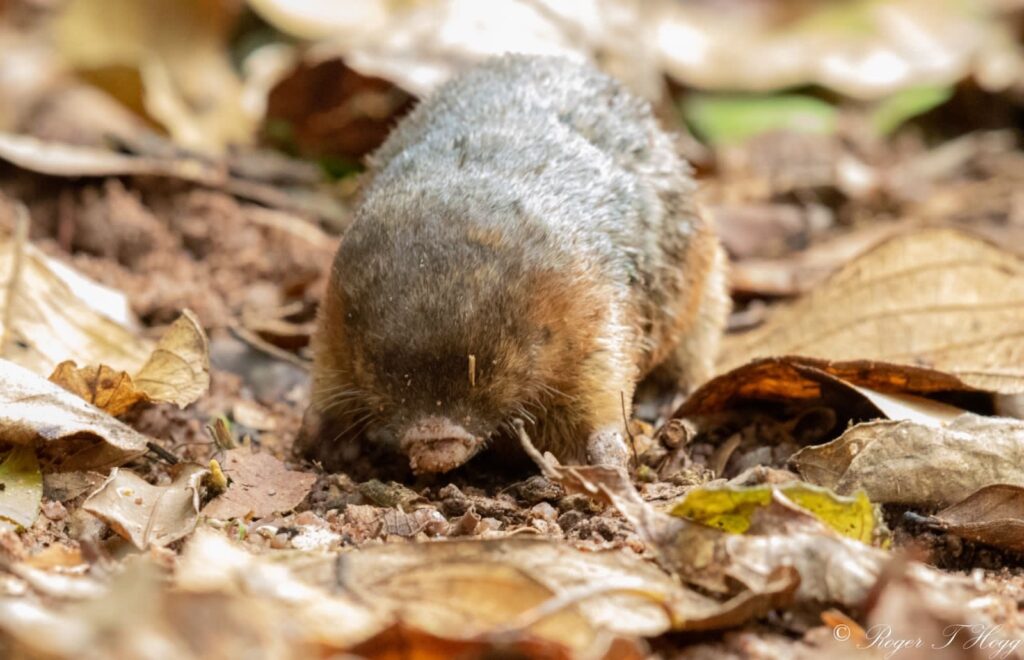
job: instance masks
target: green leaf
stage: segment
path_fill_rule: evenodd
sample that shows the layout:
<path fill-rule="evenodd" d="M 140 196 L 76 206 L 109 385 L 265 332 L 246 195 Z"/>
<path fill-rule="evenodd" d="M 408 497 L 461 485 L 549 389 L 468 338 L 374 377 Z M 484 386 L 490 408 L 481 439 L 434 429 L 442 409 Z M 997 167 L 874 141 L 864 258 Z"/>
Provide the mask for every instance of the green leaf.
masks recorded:
<path fill-rule="evenodd" d="M 685 119 L 702 139 L 714 145 L 737 143 L 767 132 L 785 130 L 807 133 L 831 133 L 836 129 L 837 109 L 826 102 L 811 96 L 792 94 L 706 94 L 696 93 L 688 96 L 682 108 Z"/>
<path fill-rule="evenodd" d="M 801 482 L 794 482 L 777 486 L 767 485 L 744 487 L 699 487 L 688 492 L 686 497 L 670 511 L 671 515 L 688 519 L 732 533 L 744 533 L 749 528 L 752 516 L 760 508 L 768 506 L 772 500 L 773 491 L 777 491 L 839 533 L 869 544 L 872 540 L 876 524 L 874 507 L 862 490 L 852 497 L 839 496 L 828 489 Z"/>
<path fill-rule="evenodd" d="M 951 87 L 929 86 L 923 86 L 908 89 L 898 92 L 878 102 L 869 117 L 872 126 L 881 136 L 889 135 L 910 119 L 925 113 L 946 102 L 952 97 L 953 91 Z"/>
<path fill-rule="evenodd" d="M 43 491 L 43 483 L 41 471 L 34 450 L 26 446 L 16 446 L 7 455 L 0 467 L 0 525 L 6 522 L 23 527 L 30 527 L 38 517 Z"/>

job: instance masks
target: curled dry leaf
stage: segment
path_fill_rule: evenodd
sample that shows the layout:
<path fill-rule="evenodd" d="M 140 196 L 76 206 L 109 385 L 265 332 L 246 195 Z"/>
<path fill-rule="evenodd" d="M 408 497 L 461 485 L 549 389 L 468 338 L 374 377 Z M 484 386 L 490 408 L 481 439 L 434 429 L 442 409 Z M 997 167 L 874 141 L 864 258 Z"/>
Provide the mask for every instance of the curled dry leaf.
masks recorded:
<path fill-rule="evenodd" d="M 171 484 L 164 486 L 153 486 L 132 472 L 118 468 L 113 469 L 109 478 L 83 503 L 82 508 L 100 518 L 121 536 L 129 540 L 138 548 L 144 550 L 151 546 L 162 547 L 191 533 L 197 521 L 199 509 L 199 482 L 208 470 L 196 465 L 184 465 Z"/>
<path fill-rule="evenodd" d="M 1024 551 L 1024 487 L 1016 485 L 994 484 L 980 489 L 963 500 L 936 513 L 932 519 L 944 530 L 965 538 L 1016 552 Z"/>
<path fill-rule="evenodd" d="M 254 454 L 248 446 L 226 451 L 221 467 L 230 480 L 228 489 L 204 507 L 203 514 L 209 517 L 221 519 L 250 517 L 261 518 L 277 513 L 284 513 L 293 509 L 303 501 L 316 480 L 315 473 L 288 470 L 281 461 L 266 453 Z"/>
<path fill-rule="evenodd" d="M 727 370 L 765 356 L 797 355 L 830 360 L 871 360 L 927 367 L 951 374 L 967 386 L 1002 393 L 1024 392 L 1024 260 L 966 233 L 950 229 L 931 229 L 896 236 L 856 259 L 796 303 L 773 314 L 764 326 L 727 340 L 723 350 L 723 368 Z"/>
<path fill-rule="evenodd" d="M 1007 418 L 994 418 L 965 414 L 938 428 L 915 422 L 880 421 L 858 424 L 830 443 L 804 448 L 790 459 L 805 479 L 845 495 L 862 488 L 873 502 L 925 506 L 948 506 L 962 500 L 981 488 L 994 484 L 1024 485 L 1024 421 Z"/>
<path fill-rule="evenodd" d="M 49 379 L 114 416 L 125 413 L 140 402 L 168 402 L 183 408 L 205 394 L 209 386 L 209 359 L 207 338 L 198 320 L 191 311 L 185 310 L 182 315 L 164 334 L 147 360 L 135 374 L 134 378 L 125 371 L 116 371 L 105 365 L 78 368 L 74 361 L 68 360 L 58 364 Z"/>
<path fill-rule="evenodd" d="M 197 317 L 189 310 L 184 310 L 182 314 L 162 336 L 149 358 L 136 373 L 134 379 L 137 386 L 150 400 L 173 403 L 183 408 L 196 400 L 208 391 L 210 380 L 209 346 L 206 335 Z"/>
<path fill-rule="evenodd" d="M 896 419 L 947 420 L 959 413 L 956 408 L 918 396 L 942 392 L 969 392 L 977 390 L 958 377 L 944 372 L 922 367 L 869 360 L 834 361 L 798 356 L 785 356 L 770 358 L 759 358 L 712 379 L 696 390 L 675 413 L 676 418 L 713 413 L 724 410 L 738 402 L 754 400 L 807 402 L 819 399 L 827 392 L 837 393 L 871 406 L 880 416 L 890 416 Z"/>
<path fill-rule="evenodd" d="M 11 524 L 27 528 L 33 524 L 39 513 L 43 492 L 43 480 L 38 461 L 32 448 L 25 446 L 15 446 L 7 454 L 0 466 L 0 531 Z"/>
<path fill-rule="evenodd" d="M 17 445 L 35 445 L 38 457 L 48 470 L 59 472 L 107 468 L 130 460 L 146 451 L 146 437 L 55 384 L 12 362 L 0 360 L 0 434 L 5 442 Z"/>

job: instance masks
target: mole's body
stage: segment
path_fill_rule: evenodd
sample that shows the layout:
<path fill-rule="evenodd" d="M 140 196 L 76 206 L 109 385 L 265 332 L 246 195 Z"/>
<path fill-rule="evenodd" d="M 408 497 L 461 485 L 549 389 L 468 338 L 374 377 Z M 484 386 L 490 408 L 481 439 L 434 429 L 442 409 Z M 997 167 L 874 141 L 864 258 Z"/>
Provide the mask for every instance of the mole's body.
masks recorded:
<path fill-rule="evenodd" d="M 536 445 L 567 461 L 624 462 L 624 422 L 637 381 L 659 365 L 688 388 L 709 376 L 728 306 L 724 256 L 710 227 L 695 208 L 688 166 L 677 156 L 670 138 L 658 128 L 647 106 L 599 71 L 561 59 L 509 56 L 481 65 L 441 88 L 407 117 L 369 161 L 370 178 L 355 220 L 338 249 L 314 340 L 315 361 L 312 410 L 324 430 L 319 444 L 345 434 L 398 443 L 417 472 L 441 472 L 461 465 L 487 443 L 506 436 L 512 419 L 523 419 Z"/>

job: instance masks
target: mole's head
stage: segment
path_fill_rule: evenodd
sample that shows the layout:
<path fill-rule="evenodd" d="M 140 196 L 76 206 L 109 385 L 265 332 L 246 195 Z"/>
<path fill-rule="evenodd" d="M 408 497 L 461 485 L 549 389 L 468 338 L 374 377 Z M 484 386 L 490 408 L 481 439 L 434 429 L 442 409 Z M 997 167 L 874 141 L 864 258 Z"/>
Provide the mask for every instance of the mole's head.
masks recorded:
<path fill-rule="evenodd" d="M 315 361 L 313 406 L 338 434 L 357 434 L 369 440 L 395 443 L 409 458 L 414 472 L 443 472 L 462 465 L 483 448 L 492 437 L 507 431 L 512 420 L 538 418 L 554 392 L 567 389 L 564 379 L 573 379 L 583 346 L 575 340 L 585 332 L 586 321 L 576 319 L 577 331 L 566 333 L 565 309 L 556 309 L 571 292 L 551 290 L 558 277 L 525 270 L 518 255 L 503 254 L 500 245 L 444 240 L 423 240 L 376 245 L 374 254 L 358 231 L 347 235 L 340 249 L 322 307 L 314 347 Z"/>

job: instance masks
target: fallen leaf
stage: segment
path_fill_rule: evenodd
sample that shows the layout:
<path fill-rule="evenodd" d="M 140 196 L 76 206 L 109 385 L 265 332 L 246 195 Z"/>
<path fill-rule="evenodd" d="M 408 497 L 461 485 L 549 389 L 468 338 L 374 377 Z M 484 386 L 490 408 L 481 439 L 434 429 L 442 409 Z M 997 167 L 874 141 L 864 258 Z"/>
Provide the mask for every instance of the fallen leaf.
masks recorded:
<path fill-rule="evenodd" d="M 897 236 L 858 258 L 794 304 L 776 311 L 762 327 L 727 339 L 722 351 L 724 371 L 766 356 L 795 355 L 832 360 L 871 360 L 927 367 L 950 374 L 970 387 L 1001 393 L 1024 393 L 1024 268 L 1024 260 L 971 235 L 951 229 L 931 229 Z"/>
<path fill-rule="evenodd" d="M 209 517 L 226 519 L 247 517 L 262 518 L 277 513 L 285 513 L 295 508 L 308 494 L 317 477 L 314 473 L 288 470 L 281 461 L 266 453 L 253 453 L 247 446 L 226 451 L 221 466 L 230 481 L 227 491 L 217 497 L 204 507 L 203 514 Z"/>
<path fill-rule="evenodd" d="M 128 155 L 100 148 L 37 139 L 32 136 L 0 133 L 0 158 L 26 170 L 43 174 L 62 177 L 151 176 L 178 179 L 221 190 L 240 198 L 251 200 L 278 209 L 289 210 L 323 219 L 336 227 L 346 227 L 350 219 L 350 213 L 338 199 L 323 191 L 311 190 L 307 184 L 297 186 L 267 183 L 231 175 L 221 163 L 212 163 L 207 159 L 186 155 L 160 156 Z"/>
<path fill-rule="evenodd" d="M 138 389 L 127 372 L 114 370 L 104 365 L 97 367 L 78 367 L 74 361 L 67 360 L 57 365 L 49 380 L 113 416 L 122 415 L 142 401 L 147 400 L 145 394 Z"/>
<path fill-rule="evenodd" d="M 685 498 L 671 509 L 670 514 L 724 530 L 731 533 L 744 533 L 749 529 L 754 512 L 772 503 L 774 493 L 779 492 L 796 505 L 806 510 L 838 533 L 865 543 L 871 543 L 876 525 L 874 507 L 862 491 L 851 497 L 839 496 L 823 488 L 799 482 L 787 484 L 739 487 L 730 485 L 697 487 L 687 492 Z"/>
<path fill-rule="evenodd" d="M 145 452 L 147 438 L 73 394 L 20 366 L 0 359 L 0 433 L 4 441 L 18 445 L 35 445 L 38 458 L 48 471 L 65 472 L 105 468 L 121 464 Z"/>
<path fill-rule="evenodd" d="M 38 516 L 43 493 L 43 481 L 38 461 L 32 448 L 25 446 L 15 446 L 7 454 L 0 466 L 0 530 L 9 524 L 26 528 L 31 527 Z"/>
<path fill-rule="evenodd" d="M 965 414 L 938 428 L 914 422 L 881 421 L 862 423 L 850 428 L 838 439 L 823 445 L 806 447 L 795 454 L 791 461 L 806 480 L 832 489 L 839 494 L 849 494 L 863 488 L 872 502 L 925 506 L 949 506 L 964 499 L 981 488 L 995 484 L 1024 485 L 1024 422 L 1015 419 L 986 417 Z"/>
<path fill-rule="evenodd" d="M 83 503 L 82 509 L 99 517 L 120 535 L 129 540 L 139 549 L 144 550 L 152 546 L 162 547 L 191 533 L 195 526 L 199 511 L 199 482 L 208 470 L 197 465 L 184 465 L 172 483 L 166 486 L 153 486 L 132 472 L 115 467 L 106 482 Z"/>
<path fill-rule="evenodd" d="M 208 340 L 198 320 L 190 310 L 184 310 L 181 317 L 173 323 L 161 338 L 147 360 L 135 373 L 134 378 L 125 371 L 117 371 L 105 365 L 78 367 L 74 361 L 68 359 L 58 365 L 48 379 L 114 416 L 122 415 L 140 402 L 173 403 L 181 409 L 192 403 L 209 389 L 209 357 Z"/>
<path fill-rule="evenodd" d="M 57 272 L 39 250 L 31 244 L 9 240 L 0 242 L 0 276 L 6 284 L 0 291 L 0 334 L 4 337 L 0 352 L 5 358 L 30 369 L 40 375 L 49 375 L 57 364 L 70 357 L 91 363 L 105 364 L 117 369 L 133 370 L 145 361 L 150 349 L 149 344 L 137 337 L 135 332 L 95 308 L 78 294 L 93 290 L 80 285 L 73 287 L 68 285 L 68 275 Z"/>
<path fill-rule="evenodd" d="M 633 526 L 648 546 L 687 582 L 714 594 L 757 593 L 767 588 L 784 571 L 792 571 L 798 585 L 791 596 L 797 604 L 819 609 L 835 603 L 850 608 L 862 608 L 874 583 L 889 560 L 886 552 L 838 534 L 804 509 L 795 505 L 779 491 L 773 490 L 770 505 L 756 509 L 746 534 L 733 534 L 661 513 L 645 502 L 622 470 L 600 466 L 560 466 L 552 455 L 541 456 L 521 429 L 520 438 L 525 449 L 549 478 L 563 485 L 568 492 L 583 492 L 612 504 Z M 978 589 L 970 580 L 946 575 L 915 562 L 912 566 L 914 578 L 926 588 L 955 593 L 965 601 L 977 594 Z"/>
<path fill-rule="evenodd" d="M 1024 487 L 1005 484 L 993 484 L 982 488 L 960 501 L 936 513 L 932 518 L 946 531 L 970 540 L 1017 552 L 1024 551 Z"/>
<path fill-rule="evenodd" d="M 150 400 L 173 403 L 183 409 L 209 390 L 210 377 L 209 347 L 206 335 L 197 317 L 187 308 L 162 336 L 149 358 L 135 374 L 134 379 L 137 386 Z"/>
<path fill-rule="evenodd" d="M 841 393 L 873 407 L 879 415 L 894 415 L 901 419 L 946 418 L 954 415 L 956 408 L 928 399 L 924 396 L 941 392 L 974 392 L 978 390 L 954 375 L 928 368 L 868 360 L 833 361 L 797 356 L 785 356 L 773 358 L 760 358 L 713 378 L 695 391 L 675 413 L 674 417 L 686 417 L 717 412 L 746 401 L 809 402 L 820 399 L 827 390 Z"/>

